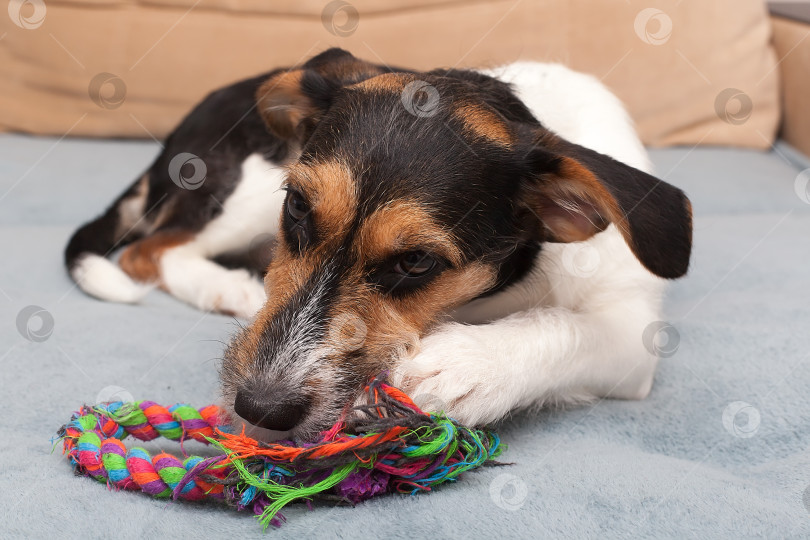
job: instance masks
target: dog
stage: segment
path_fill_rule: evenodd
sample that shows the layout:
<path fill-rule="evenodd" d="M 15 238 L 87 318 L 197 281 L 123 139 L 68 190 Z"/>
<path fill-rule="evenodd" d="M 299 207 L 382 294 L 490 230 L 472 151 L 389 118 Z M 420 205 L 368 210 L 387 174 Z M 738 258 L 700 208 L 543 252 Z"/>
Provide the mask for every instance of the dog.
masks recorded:
<path fill-rule="evenodd" d="M 680 190 L 652 176 L 648 157 L 621 102 L 596 79 L 555 64 L 520 62 L 490 70 L 441 69 L 422 72 L 373 64 L 340 49 L 329 49 L 296 68 L 275 70 L 210 93 L 178 126 L 153 164 L 98 218 L 77 230 L 64 255 L 69 273 L 83 291 L 104 300 L 136 303 L 152 285 L 198 308 L 252 319 L 228 344 L 220 372 L 222 404 L 236 424 L 258 439 L 311 437 L 345 415 L 371 377 L 386 371 L 392 383 L 466 424 L 495 423 L 515 410 L 605 398 L 643 399 L 651 390 L 658 358 L 643 343 L 644 328 L 661 319 L 661 299 L 667 280 L 684 276 L 689 266 L 692 230 L 690 201 Z M 271 259 L 255 273 L 256 252 Z M 107 256 L 124 245 L 116 266 Z"/>

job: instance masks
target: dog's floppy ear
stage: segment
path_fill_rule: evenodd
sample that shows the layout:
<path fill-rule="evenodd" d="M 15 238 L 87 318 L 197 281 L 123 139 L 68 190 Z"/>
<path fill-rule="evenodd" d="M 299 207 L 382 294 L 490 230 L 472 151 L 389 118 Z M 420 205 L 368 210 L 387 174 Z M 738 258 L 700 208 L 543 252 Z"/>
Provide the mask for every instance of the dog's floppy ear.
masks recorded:
<path fill-rule="evenodd" d="M 545 228 L 545 240 L 553 242 L 572 242 L 585 240 L 614 223 L 640 262 L 653 273 L 663 278 L 676 278 L 685 274 L 688 268 L 692 241 L 692 217 L 690 201 L 682 191 L 650 175 L 597 152 L 571 143 L 548 133 L 543 133 L 526 156 L 530 178 L 525 191 L 524 200 L 539 218 Z"/>
<path fill-rule="evenodd" d="M 329 107 L 340 88 L 361 81 L 388 71 L 388 69 L 359 59 L 342 49 L 332 48 L 310 59 L 299 69 L 281 71 L 274 74 L 261 84 L 256 93 L 257 107 L 269 130 L 280 138 L 297 140 L 303 144 L 314 126 Z"/>
<path fill-rule="evenodd" d="M 312 70 L 306 69 L 279 72 L 270 77 L 259 87 L 256 96 L 258 110 L 270 132 L 283 139 L 304 142 L 308 128 L 314 126 L 329 106 L 333 95 L 339 86 Z"/>

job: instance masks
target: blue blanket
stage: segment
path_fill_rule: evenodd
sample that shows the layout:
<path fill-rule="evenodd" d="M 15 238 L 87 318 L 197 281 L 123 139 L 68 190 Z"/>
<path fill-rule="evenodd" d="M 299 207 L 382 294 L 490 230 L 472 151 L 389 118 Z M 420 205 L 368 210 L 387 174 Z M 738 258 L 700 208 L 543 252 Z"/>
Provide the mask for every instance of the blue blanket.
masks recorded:
<path fill-rule="evenodd" d="M 666 317 L 679 334 L 669 343 L 675 352 L 661 361 L 651 396 L 643 402 L 602 401 L 591 406 L 518 415 L 499 426 L 511 466 L 481 470 L 426 495 L 384 497 L 354 507 L 298 506 L 285 511 L 288 521 L 281 529 L 268 531 L 267 538 L 487 537 L 808 537 L 810 530 L 810 294 L 807 275 L 810 268 L 810 207 L 796 194 L 797 175 L 805 166 L 786 147 L 767 153 L 730 149 L 670 149 L 651 152 L 660 176 L 688 191 L 695 209 L 695 250 L 690 276 L 673 284 L 666 303 Z M 3 400 L 0 479 L 1 537 L 125 538 L 210 536 L 261 537 L 261 530 L 252 516 L 209 504 L 167 503 L 133 493 L 114 493 L 92 480 L 75 477 L 59 451 L 52 452 L 51 438 L 78 405 L 116 396 L 204 405 L 216 393 L 218 358 L 236 323 L 231 318 L 200 313 L 155 290 L 138 306 L 103 303 L 83 295 L 67 278 L 61 261 L 64 244 L 76 226 L 98 213 L 148 165 L 158 148 L 145 142 L 61 140 L 0 135 L 0 362 Z M 149 447 L 177 451 L 172 442 Z"/>

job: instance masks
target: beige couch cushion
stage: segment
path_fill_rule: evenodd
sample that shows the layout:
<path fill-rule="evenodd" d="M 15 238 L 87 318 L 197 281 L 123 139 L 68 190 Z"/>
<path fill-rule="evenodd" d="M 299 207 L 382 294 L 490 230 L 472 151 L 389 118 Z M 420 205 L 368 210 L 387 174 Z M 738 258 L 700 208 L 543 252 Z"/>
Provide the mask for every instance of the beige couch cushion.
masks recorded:
<path fill-rule="evenodd" d="M 203 0 L 195 5 L 195 0 L 49 0 L 42 20 L 36 20 L 30 0 L 13 0 L 10 8 L 27 1 L 17 19 L 0 17 L 0 60 L 5 74 L 0 80 L 0 129 L 60 135 L 164 137 L 193 104 L 214 87 L 279 66 L 296 64 L 329 46 L 340 46 L 370 60 L 419 68 L 443 66 L 490 66 L 519 59 L 560 61 L 603 79 L 627 104 L 645 142 L 654 145 L 711 143 L 767 148 L 774 136 L 779 119 L 778 74 L 765 7 L 760 0 L 714 0 L 707 2 L 552 0 L 545 1 L 481 0 L 472 2 L 413 0 L 353 0 L 351 4 L 309 0 Z M 323 17 L 325 4 L 334 17 Z"/>
<path fill-rule="evenodd" d="M 782 18 L 773 18 L 774 36 L 774 44 L 780 61 L 779 68 L 781 74 L 783 107 L 784 111 L 781 136 L 791 144 L 806 154 L 810 156 L 810 38 L 810 24 Z"/>

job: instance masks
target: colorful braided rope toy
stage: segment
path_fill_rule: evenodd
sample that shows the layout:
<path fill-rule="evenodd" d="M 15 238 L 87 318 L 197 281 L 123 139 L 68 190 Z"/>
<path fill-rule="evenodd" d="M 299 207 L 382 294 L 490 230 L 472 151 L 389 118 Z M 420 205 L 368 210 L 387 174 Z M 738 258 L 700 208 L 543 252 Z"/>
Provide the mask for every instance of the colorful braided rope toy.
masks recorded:
<path fill-rule="evenodd" d="M 278 526 L 285 518 L 278 512 L 290 502 L 317 498 L 354 504 L 380 494 L 392 492 L 413 493 L 430 490 L 433 486 L 457 479 L 461 473 L 485 465 L 494 465 L 503 448 L 496 433 L 463 427 L 445 415 L 424 413 L 405 393 L 376 378 L 366 388 L 370 405 L 356 407 L 358 418 L 346 423 L 339 421 L 314 442 L 295 446 L 290 440 L 264 444 L 240 434 L 227 433 L 216 405 L 197 410 L 183 403 L 167 408 L 150 401 L 128 403 L 116 402 L 80 409 L 58 432 L 64 451 L 79 472 L 117 489 L 140 490 L 155 497 L 187 500 L 220 499 L 240 510 L 252 510 L 265 529 L 270 524 Z M 130 435 L 145 442 L 161 437 L 180 442 L 191 439 L 215 446 L 224 452 L 213 457 L 187 456 L 181 459 L 164 452 L 152 456 L 142 447 L 127 449 L 121 440 Z"/>

